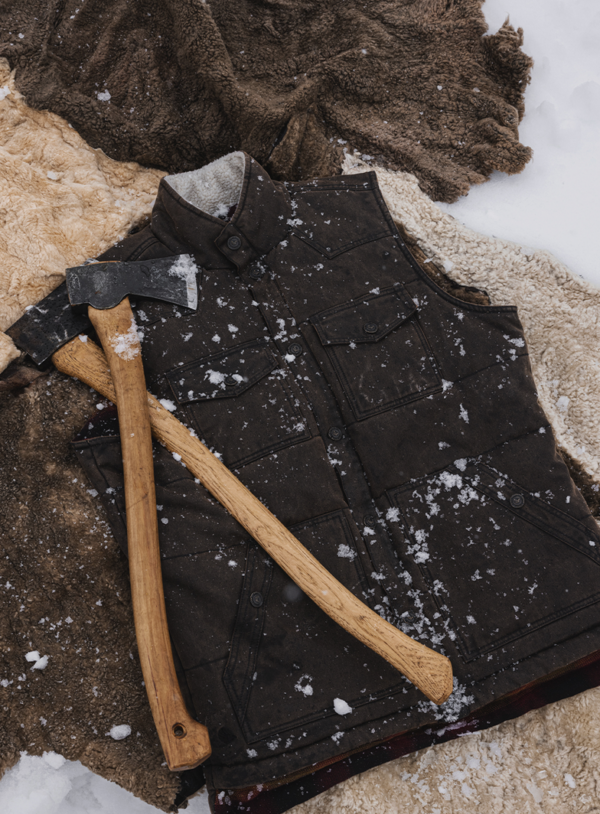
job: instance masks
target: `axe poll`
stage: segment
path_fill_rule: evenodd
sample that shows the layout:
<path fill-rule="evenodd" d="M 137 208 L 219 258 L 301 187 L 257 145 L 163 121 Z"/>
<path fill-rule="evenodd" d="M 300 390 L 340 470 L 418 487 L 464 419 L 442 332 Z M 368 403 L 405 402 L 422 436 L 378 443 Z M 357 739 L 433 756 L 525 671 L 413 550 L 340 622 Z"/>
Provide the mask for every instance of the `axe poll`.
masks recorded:
<path fill-rule="evenodd" d="M 179 421 L 151 395 L 147 394 L 152 434 L 170 451 L 179 454 L 183 463 L 316 604 L 342 627 L 380 655 L 401 672 L 435 704 L 442 704 L 452 692 L 452 669 L 449 659 L 411 638 L 383 619 L 357 598 L 325 569 L 316 559 L 227 468 Z M 50 356 L 58 369 L 81 380 L 118 405 L 118 395 L 115 391 L 106 358 L 95 344 L 78 338 L 87 328 L 79 315 L 65 312 L 65 294 L 57 289 L 29 312 L 7 331 L 19 348 L 29 353 L 37 362 Z M 48 319 L 50 311 L 55 317 L 43 329 L 42 317 Z M 54 301 L 50 308 L 47 301 L 53 297 Z M 44 346 L 44 351 L 38 352 L 35 348 Z"/>

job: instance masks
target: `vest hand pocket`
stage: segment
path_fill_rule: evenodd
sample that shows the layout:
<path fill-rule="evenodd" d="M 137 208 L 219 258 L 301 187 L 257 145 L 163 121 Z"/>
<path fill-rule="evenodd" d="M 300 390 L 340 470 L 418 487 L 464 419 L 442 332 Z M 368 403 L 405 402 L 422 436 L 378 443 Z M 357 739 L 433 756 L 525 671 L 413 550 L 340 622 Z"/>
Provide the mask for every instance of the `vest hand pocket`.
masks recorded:
<path fill-rule="evenodd" d="M 456 633 L 458 646 L 467 662 L 503 647 L 598 602 L 600 598 L 600 536 L 583 523 L 523 488 L 506 476 L 483 464 L 464 460 L 453 466 L 388 493 L 393 506 L 400 509 L 404 540 L 399 552 L 403 559 L 416 565 L 431 589 L 439 610 L 445 616 Z"/>

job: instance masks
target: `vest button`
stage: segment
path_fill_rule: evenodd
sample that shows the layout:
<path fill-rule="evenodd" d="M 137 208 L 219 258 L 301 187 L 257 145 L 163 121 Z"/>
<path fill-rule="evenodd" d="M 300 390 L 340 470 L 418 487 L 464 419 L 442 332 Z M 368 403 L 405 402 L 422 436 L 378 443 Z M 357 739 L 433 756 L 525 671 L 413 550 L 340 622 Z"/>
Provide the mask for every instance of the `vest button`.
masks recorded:
<path fill-rule="evenodd" d="M 373 322 L 369 322 L 371 323 L 366 323 L 363 328 L 364 332 L 368 334 L 374 334 L 378 332 L 379 328 L 378 324 Z"/>
<path fill-rule="evenodd" d="M 525 500 L 524 496 L 518 493 L 512 495 L 509 500 L 510 504 L 513 508 L 520 508 L 524 506 Z"/>
<path fill-rule="evenodd" d="M 373 515 L 369 514 L 364 517 L 364 523 L 366 526 L 371 527 L 375 526 L 376 522 L 376 517 Z"/>
<path fill-rule="evenodd" d="M 228 248 L 232 250 L 236 250 L 240 248 L 242 244 L 241 239 L 235 235 L 228 238 L 227 243 Z"/>
<path fill-rule="evenodd" d="M 250 602 L 253 607 L 258 608 L 263 605 L 263 595 L 259 592 L 253 592 L 250 597 Z"/>
<path fill-rule="evenodd" d="M 237 385 L 238 383 L 234 376 L 230 375 L 227 375 L 224 380 L 225 383 L 227 387 L 233 387 Z"/>
<path fill-rule="evenodd" d="M 258 281 L 259 280 L 260 280 L 263 275 L 264 272 L 260 267 L 256 266 L 252 268 L 251 268 L 249 272 L 249 276 L 253 279 Z"/>
<path fill-rule="evenodd" d="M 337 441 L 341 440 L 343 436 L 343 432 L 341 428 L 337 427 L 331 427 L 328 432 L 328 437 L 332 440 Z"/>
<path fill-rule="evenodd" d="M 294 342 L 289 345 L 287 349 L 288 353 L 293 354 L 291 355 L 297 356 L 301 355 L 303 351 L 302 345 L 298 343 Z"/>

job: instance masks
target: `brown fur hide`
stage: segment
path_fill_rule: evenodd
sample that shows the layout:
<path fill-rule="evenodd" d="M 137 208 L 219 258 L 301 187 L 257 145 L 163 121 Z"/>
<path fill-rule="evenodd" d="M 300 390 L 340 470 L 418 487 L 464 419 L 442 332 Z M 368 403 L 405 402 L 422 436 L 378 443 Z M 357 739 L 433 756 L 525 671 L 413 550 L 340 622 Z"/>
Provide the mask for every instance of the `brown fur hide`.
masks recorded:
<path fill-rule="evenodd" d="M 479 0 L 328 0 L 218 0 L 149 0 L 143 3 L 115 0 L 23 0 L 0 5 L 0 52 L 17 70 L 17 85 L 31 106 L 61 114 L 91 144 L 117 160 L 133 160 L 173 172 L 189 171 L 233 150 L 246 149 L 276 177 L 293 180 L 338 174 L 342 147 L 347 142 L 386 166 L 415 173 L 423 190 L 435 200 L 452 201 L 495 171 L 520 173 L 532 152 L 519 143 L 517 126 L 523 114 L 523 96 L 532 62 L 521 50 L 522 34 L 507 24 L 490 37 Z"/>
<path fill-rule="evenodd" d="M 166 768 L 143 687 L 136 647 L 126 564 L 115 543 L 95 493 L 85 480 L 69 442 L 99 398 L 79 383 L 53 371 L 19 392 L 0 394 L 0 690 L 0 775 L 18 760 L 22 749 L 35 756 L 53 750 L 86 766 L 168 812 L 179 789 L 179 776 Z M 36 670 L 24 657 L 32 650 L 49 657 L 46 669 Z M 129 724 L 132 733 L 121 741 L 108 735 L 113 725 Z"/>

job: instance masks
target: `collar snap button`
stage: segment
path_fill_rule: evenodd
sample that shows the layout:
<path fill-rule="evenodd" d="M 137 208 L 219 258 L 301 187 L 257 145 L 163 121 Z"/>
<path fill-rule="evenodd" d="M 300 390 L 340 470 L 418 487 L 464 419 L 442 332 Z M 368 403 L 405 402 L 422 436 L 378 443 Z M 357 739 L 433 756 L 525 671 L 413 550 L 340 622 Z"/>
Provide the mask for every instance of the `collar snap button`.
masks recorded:
<path fill-rule="evenodd" d="M 378 324 L 374 322 L 369 322 L 364 325 L 363 329 L 365 333 L 370 334 L 374 334 L 378 332 L 379 328 Z"/>
<path fill-rule="evenodd" d="M 237 250 L 241 247 L 242 243 L 241 239 L 238 236 L 234 235 L 229 237 L 227 241 L 227 245 L 229 249 L 233 250 Z"/>

